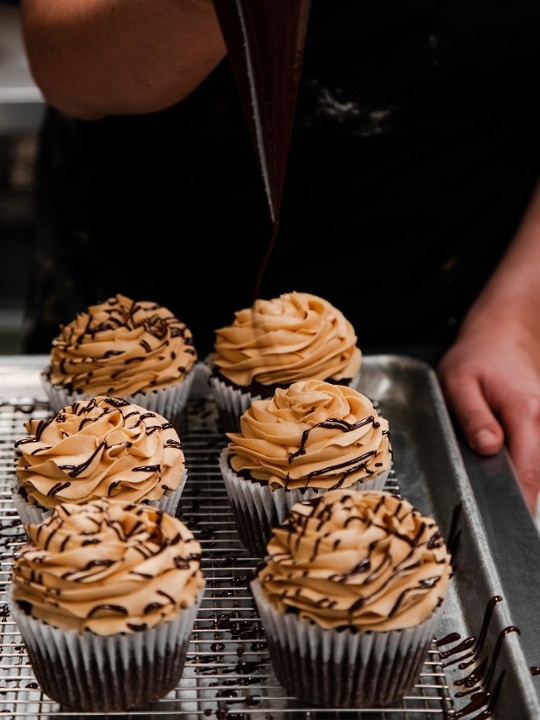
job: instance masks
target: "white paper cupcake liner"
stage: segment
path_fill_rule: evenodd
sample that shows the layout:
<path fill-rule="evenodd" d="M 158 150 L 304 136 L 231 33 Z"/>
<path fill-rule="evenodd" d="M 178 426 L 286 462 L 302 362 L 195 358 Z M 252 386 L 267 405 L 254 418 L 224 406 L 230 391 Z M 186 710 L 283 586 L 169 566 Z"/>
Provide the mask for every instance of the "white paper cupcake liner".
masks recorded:
<path fill-rule="evenodd" d="M 245 547 L 259 558 L 266 554 L 266 544 L 271 534 L 271 530 L 283 521 L 294 504 L 320 496 L 325 490 L 312 488 L 271 490 L 269 486 L 256 482 L 250 482 L 238 476 L 231 468 L 228 463 L 229 450 L 227 446 L 220 451 L 219 466 L 235 518 L 240 538 Z M 350 487 L 355 490 L 383 490 L 390 471 L 389 467 L 385 472 L 379 474 L 364 482 L 360 481 Z"/>
<path fill-rule="evenodd" d="M 52 514 L 52 508 L 48 510 L 38 505 L 31 503 L 20 494 L 18 482 L 15 479 L 10 482 L 10 489 L 13 503 L 18 513 L 20 519 L 23 525 L 40 523 Z"/>
<path fill-rule="evenodd" d="M 157 500 L 151 501 L 147 501 L 148 505 L 155 507 L 171 515 L 175 516 L 188 476 L 188 470 L 185 468 L 181 479 L 177 487 L 173 490 L 168 490 Z"/>
<path fill-rule="evenodd" d="M 240 417 L 251 405 L 256 400 L 261 399 L 261 395 L 252 395 L 247 390 L 233 387 L 216 376 L 207 365 L 208 381 L 219 415 L 222 427 L 225 432 L 238 432 L 240 429 Z M 349 386 L 357 391 L 360 377 L 359 372 L 349 383 Z"/>
<path fill-rule="evenodd" d="M 200 591 L 193 606 L 181 610 L 175 619 L 139 632 L 106 636 L 61 629 L 34 618 L 23 611 L 13 599 L 13 588 L 9 587 L 7 598 L 9 607 L 25 643 L 32 667 L 42 691 L 53 700 L 63 705 L 80 711 L 101 712 L 119 711 L 144 706 L 163 697 L 176 686 L 183 670 L 189 641 L 204 591 Z"/>
<path fill-rule="evenodd" d="M 186 374 L 181 382 L 173 386 L 142 392 L 138 392 L 132 395 L 122 397 L 127 401 L 138 405 L 161 415 L 177 427 L 181 420 L 181 415 L 188 401 L 195 376 L 195 367 Z M 47 367 L 41 374 L 41 381 L 46 393 L 52 411 L 56 413 L 64 407 L 85 399 L 93 397 L 80 391 L 69 392 L 60 385 L 52 385 L 49 379 L 49 371 Z"/>
<path fill-rule="evenodd" d="M 30 502 L 20 494 L 17 478 L 10 480 L 10 489 L 13 502 L 23 525 L 40 523 L 52 514 L 52 509 L 47 509 L 39 505 Z M 156 508 L 174 516 L 176 513 L 188 476 L 188 471 L 186 467 L 178 485 L 174 490 L 168 490 L 158 499 L 151 501 L 141 501 L 146 504 Z M 117 495 L 116 499 L 122 499 L 122 495 Z"/>
<path fill-rule="evenodd" d="M 248 391 L 235 388 L 221 380 L 217 376 L 210 374 L 208 380 L 209 385 L 217 408 L 221 423 L 224 432 L 237 432 L 240 428 L 240 417 L 251 405 L 253 401 L 261 398 L 261 396 L 252 396 Z"/>
<path fill-rule="evenodd" d="M 314 623 L 299 620 L 297 615 L 283 613 L 275 609 L 265 598 L 260 581 L 257 577 L 250 585 L 267 639 L 272 663 L 279 681 L 290 694 L 303 701 L 325 707 L 359 708 L 371 706 L 383 706 L 395 701 L 411 690 L 417 680 L 442 617 L 445 603 L 441 603 L 428 618 L 415 627 L 400 630 L 356 632 L 351 630 L 325 629 Z"/>

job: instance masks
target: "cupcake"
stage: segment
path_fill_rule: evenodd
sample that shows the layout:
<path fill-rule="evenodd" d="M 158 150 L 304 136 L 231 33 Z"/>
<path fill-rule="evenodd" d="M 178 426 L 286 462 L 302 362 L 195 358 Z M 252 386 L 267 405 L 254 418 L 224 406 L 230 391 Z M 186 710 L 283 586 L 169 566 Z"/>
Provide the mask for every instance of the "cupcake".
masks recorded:
<path fill-rule="evenodd" d="M 206 360 L 209 384 L 225 431 L 238 431 L 240 415 L 247 409 L 253 400 L 271 397 L 278 386 L 284 388 L 294 382 L 311 377 L 353 387 L 359 379 L 362 358 L 353 326 L 340 311 L 325 299 L 307 293 L 291 292 L 270 300 L 257 299 L 251 307 L 236 312 L 232 324 L 216 330 L 214 350 Z"/>
<path fill-rule="evenodd" d="M 312 379 L 293 383 L 286 388 L 278 388 L 272 398 L 254 401 L 241 417 L 240 433 L 228 433 L 229 442 L 220 454 L 220 467 L 241 540 L 247 549 L 256 556 L 263 557 L 271 529 L 283 520 L 294 503 L 317 496 L 336 488 L 383 489 L 392 464 L 392 451 L 387 420 L 379 415 L 368 397 L 350 387 Z"/>
<path fill-rule="evenodd" d="M 452 573 L 451 557 L 435 521 L 421 513 L 405 500 L 385 491 L 355 491 L 338 489 L 294 506 L 288 518 L 273 531 L 264 560 L 250 584 L 266 635 L 270 657 L 277 677 L 288 693 L 306 703 L 322 707 L 356 708 L 381 707 L 397 701 L 410 691 L 417 680 L 442 617 L 447 590 Z"/>
<path fill-rule="evenodd" d="M 14 559 L 8 591 L 9 607 L 23 638 L 32 668 L 42 691 L 52 700 L 77 711 L 104 713 L 142 707 L 165 696 L 176 686 L 183 670 L 188 645 L 205 584 L 201 568 L 201 547 L 190 530 L 179 520 L 152 507 L 103 498 L 83 505 L 63 503 L 43 523 L 26 526 L 29 542 L 21 547 Z"/>
<path fill-rule="evenodd" d="M 141 406 L 159 413 L 175 423 L 179 422 L 192 385 L 197 356 L 191 331 L 166 308 L 155 302 L 133 300 L 119 294 L 99 304 L 90 306 L 70 323 L 62 326 L 58 335 L 53 339 L 49 365 L 43 370 L 42 379 L 51 406 L 54 412 L 73 402 L 98 395 L 107 395 L 126 398 Z"/>
<path fill-rule="evenodd" d="M 133 502 L 146 503 L 174 515 L 187 478 L 185 458 L 177 431 L 164 417 L 125 400 L 117 398 L 100 396 L 70 404 L 48 419 L 30 419 L 24 422 L 28 435 L 16 441 L 15 477 L 12 484 L 13 500 L 23 523 L 39 522 L 57 506 L 63 502 L 79 504 L 104 497 Z"/>

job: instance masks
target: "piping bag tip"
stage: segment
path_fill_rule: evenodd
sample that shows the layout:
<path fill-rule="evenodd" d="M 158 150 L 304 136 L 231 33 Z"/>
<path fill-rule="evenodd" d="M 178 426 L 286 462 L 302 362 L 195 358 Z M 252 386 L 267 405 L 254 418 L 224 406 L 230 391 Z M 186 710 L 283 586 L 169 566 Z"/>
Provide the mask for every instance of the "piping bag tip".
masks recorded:
<path fill-rule="evenodd" d="M 309 15 L 312 0 L 213 0 L 242 104 L 251 140 L 256 152 L 266 192 L 272 222 L 277 223 L 285 179 Z"/>

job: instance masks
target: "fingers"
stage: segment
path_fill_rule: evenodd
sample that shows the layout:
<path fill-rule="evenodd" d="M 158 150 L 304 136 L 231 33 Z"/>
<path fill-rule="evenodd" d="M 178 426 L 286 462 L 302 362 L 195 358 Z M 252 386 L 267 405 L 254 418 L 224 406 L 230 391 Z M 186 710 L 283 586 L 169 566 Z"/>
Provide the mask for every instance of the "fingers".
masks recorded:
<path fill-rule="evenodd" d="M 494 413 L 483 392 L 479 380 L 474 375 L 464 372 L 447 372 L 441 367 L 440 375 L 441 385 L 450 409 L 462 431 L 466 442 L 473 451 L 481 455 L 492 455 L 496 453 L 502 448 L 504 441 L 504 430 Z"/>
<path fill-rule="evenodd" d="M 540 480 L 540 382 L 536 375 L 525 372 L 516 383 L 514 374 L 509 383 L 497 372 L 476 372 L 472 366 L 443 362 L 438 369 L 441 385 L 451 412 L 462 430 L 466 442 L 474 452 L 485 456 L 495 454 L 506 443 L 522 493 L 531 513 L 535 517 Z"/>

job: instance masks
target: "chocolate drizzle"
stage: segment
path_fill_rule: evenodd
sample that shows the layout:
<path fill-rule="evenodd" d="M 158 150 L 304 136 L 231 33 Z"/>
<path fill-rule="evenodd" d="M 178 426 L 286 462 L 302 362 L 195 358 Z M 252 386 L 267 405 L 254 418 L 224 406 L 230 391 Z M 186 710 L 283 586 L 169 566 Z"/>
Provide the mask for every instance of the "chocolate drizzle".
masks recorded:
<path fill-rule="evenodd" d="M 185 603 L 194 601 L 198 588 L 204 584 L 200 568 L 201 562 L 200 544 L 182 522 L 155 509 L 136 504 L 101 499 L 81 506 L 60 505 L 43 523 L 30 527 L 30 543 L 23 547 L 14 564 L 13 577 L 17 601 L 38 617 L 41 608 L 48 607 L 47 621 L 54 625 L 54 617 L 62 618 L 70 626 L 98 633 L 103 626 L 108 635 L 109 622 L 113 619 L 114 632 L 129 630 L 138 631 L 174 616 Z M 136 576 L 146 582 L 140 584 L 142 590 L 147 586 L 146 604 L 141 605 L 139 589 L 133 594 L 133 580 Z M 43 597 L 55 596 L 55 603 L 43 602 Z M 170 582 L 176 590 L 174 598 L 168 590 Z M 148 566 L 145 560 L 155 557 L 157 561 Z M 116 626 L 117 618 L 127 619 Z M 58 616 L 51 610 L 58 607 Z"/>
<path fill-rule="evenodd" d="M 299 449 L 290 455 L 288 459 L 289 466 L 298 457 L 303 456 L 306 452 L 306 447 L 310 434 L 317 428 L 338 429 L 344 432 L 350 432 L 371 423 L 376 428 L 380 426 L 379 422 L 375 420 L 373 416 L 370 416 L 354 423 L 350 423 L 343 419 L 339 418 L 330 418 L 326 421 L 320 422 L 305 430 L 302 435 Z M 365 466 L 368 458 L 376 454 L 376 451 L 370 451 L 352 460 L 326 468 L 321 469 L 307 475 L 307 478 L 314 477 L 318 475 L 327 474 L 329 470 L 336 468 L 349 467 L 349 472 L 353 472 Z M 351 464 L 356 467 L 350 468 Z"/>
<path fill-rule="evenodd" d="M 145 301 L 137 302 L 118 294 L 101 303 L 87 308 L 70 323 L 61 327 L 59 335 L 53 339 L 48 378 L 50 382 L 70 392 L 83 392 L 86 396 L 97 395 L 132 396 L 138 392 L 144 392 L 182 382 L 197 360 L 192 334 L 185 324 L 177 318 L 166 308 L 156 303 Z"/>
<path fill-rule="evenodd" d="M 294 507 L 285 521 L 276 529 L 268 546 L 269 558 L 258 569 L 269 594 L 277 593 L 287 612 L 304 612 L 312 619 L 309 608 L 313 604 L 319 608 L 336 607 L 335 598 L 323 595 L 323 588 L 334 583 L 347 586 L 347 597 L 353 599 L 346 614 L 342 614 L 341 627 L 361 627 L 366 621 L 356 615 L 363 609 L 374 604 L 366 623 L 375 622 L 378 600 L 390 593 L 394 604 L 382 614 L 389 618 L 394 618 L 428 596 L 433 598 L 428 606 L 433 611 L 440 603 L 445 594 L 445 587 L 450 575 L 450 558 L 435 522 L 423 516 L 407 502 L 388 493 L 331 491 Z M 343 552 L 343 562 L 335 560 L 341 565 L 359 555 L 349 572 L 331 572 L 328 567 L 329 543 L 332 547 L 332 555 Z M 347 540 L 343 530 L 358 527 L 357 544 L 352 533 Z M 364 530 L 373 540 L 366 546 L 361 542 Z M 310 564 L 316 580 L 311 580 Z M 402 545 L 410 549 L 404 553 Z M 399 542 L 399 550 L 393 541 Z"/>
<path fill-rule="evenodd" d="M 104 603 L 99 605 L 94 606 L 87 616 L 89 618 L 95 617 L 103 613 L 123 616 L 127 616 L 128 612 L 126 608 L 116 604 Z"/>
<path fill-rule="evenodd" d="M 332 399 L 335 386 L 321 381 L 307 381 L 294 383 L 282 394 L 292 396 L 291 406 L 292 427 L 295 423 L 298 427 L 296 434 L 287 429 L 285 442 L 280 432 L 280 423 L 288 422 L 288 415 L 281 416 L 269 405 L 258 418 L 247 411 L 245 418 L 246 431 L 238 436 L 231 434 L 227 459 L 230 468 L 237 476 L 252 482 L 271 485 L 273 489 L 283 488 L 302 491 L 311 488 L 330 490 L 353 485 L 358 482 L 367 482 L 389 469 L 392 453 L 387 422 L 375 412 L 371 403 L 365 396 L 358 394 L 359 408 L 354 407 L 346 417 L 354 417 L 361 414 L 360 419 L 347 420 L 343 417 L 328 417 L 329 412 L 335 411 L 335 405 L 326 405 L 325 398 Z M 311 406 L 310 382 L 318 386 L 321 408 Z M 338 388 L 336 394 L 343 393 L 345 404 L 349 400 L 346 389 Z M 345 439 L 340 436 L 351 435 Z"/>
<path fill-rule="evenodd" d="M 454 680 L 453 685 L 457 688 L 463 688 L 455 693 L 455 699 L 469 697 L 469 702 L 449 715 L 453 720 L 458 720 L 474 715 L 470 720 L 485 720 L 493 715 L 505 680 L 506 670 L 497 671 L 498 662 L 504 640 L 508 635 L 521 632 L 516 626 L 508 626 L 499 631 L 491 655 L 482 655 L 488 631 L 492 621 L 495 608 L 503 599 L 497 594 L 488 600 L 479 636 L 462 639 L 458 633 L 451 633 L 435 641 L 444 667 L 455 665 L 461 670 L 465 670 L 472 666 L 472 671 Z M 450 646 L 445 651 L 439 648 Z"/>
<path fill-rule="evenodd" d="M 34 497 L 39 504 L 49 507 L 66 500 L 83 501 L 100 495 L 119 496 L 126 490 L 133 499 L 138 492 L 141 501 L 145 501 L 150 493 L 162 493 L 169 489 L 174 490 L 185 464 L 181 443 L 176 430 L 170 422 L 155 412 L 148 411 L 121 398 L 99 396 L 77 402 L 45 421 L 29 421 L 25 426 L 33 434 L 15 443 L 15 448 L 21 448 L 21 453 L 15 465 L 21 490 L 29 497 Z M 78 433 L 87 433 L 90 425 L 96 425 L 96 445 L 83 436 L 78 448 L 76 441 Z M 154 443 L 148 443 L 145 439 L 157 434 L 163 436 Z M 74 456 L 85 456 L 82 448 L 88 449 L 85 459 L 80 462 L 73 462 Z M 47 505 L 45 497 L 57 500 Z M 45 484 L 48 480 L 51 484 L 47 490 Z M 73 491 L 65 492 L 74 484 Z M 59 479 L 60 472 L 65 479 Z M 74 446 L 69 443 L 72 437 Z M 140 462 L 146 458 L 149 462 Z"/>

